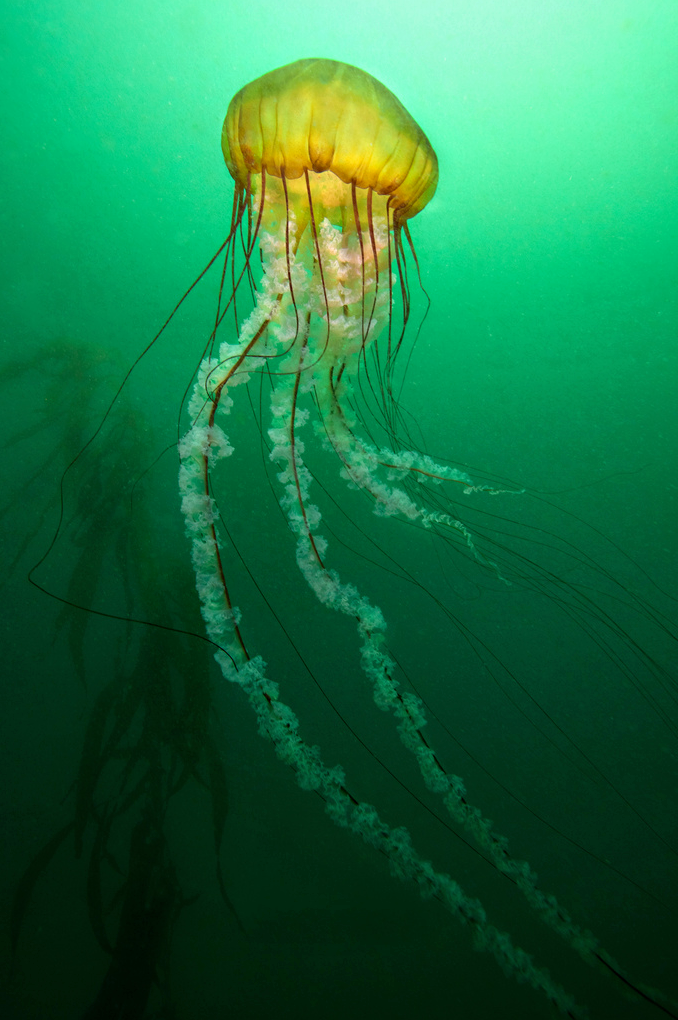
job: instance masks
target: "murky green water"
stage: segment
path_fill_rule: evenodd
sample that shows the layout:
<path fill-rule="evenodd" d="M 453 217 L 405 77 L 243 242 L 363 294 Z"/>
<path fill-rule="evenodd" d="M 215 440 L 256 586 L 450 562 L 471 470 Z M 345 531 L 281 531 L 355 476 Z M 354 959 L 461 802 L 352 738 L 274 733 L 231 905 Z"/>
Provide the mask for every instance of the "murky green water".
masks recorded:
<path fill-rule="evenodd" d="M 222 680 L 202 642 L 145 627 L 80 613 L 30 587 L 25 576 L 48 547 L 59 514 L 61 472 L 92 434 L 126 372 L 224 239 L 230 222 L 233 189 L 218 144 L 230 95 L 258 75 L 306 55 L 356 63 L 390 87 L 423 127 L 440 157 L 439 191 L 411 226 L 429 302 L 400 397 L 416 445 L 516 494 L 455 497 L 453 508 L 512 585 L 419 530 L 380 517 L 341 480 L 328 452 L 309 450 L 334 567 L 385 610 L 391 651 L 430 708 L 428 734 L 447 770 L 464 777 L 469 795 L 574 917 L 639 981 L 675 992 L 676 833 L 675 546 L 678 9 L 672 2 L 540 3 L 315 4 L 91 3 L 44 1 L 9 5 L 4 15 L 2 358 L 4 639 L 3 904 L 8 908 L 22 868 L 74 814 L 72 785 L 99 693 L 125 675 L 157 678 L 160 688 L 144 687 L 145 720 L 170 748 L 203 736 L 201 718 L 221 751 L 229 796 L 221 853 L 226 888 L 242 927 L 218 895 L 206 757 L 177 781 L 163 820 L 167 855 L 184 899 L 162 975 L 171 974 L 171 1014 L 153 989 L 145 1017 L 239 1017 L 541 1017 L 552 1015 L 545 998 L 505 977 L 453 918 L 390 876 L 386 860 L 325 818 L 319 797 L 303 793 L 263 739 L 242 696 Z M 408 825 L 422 854 L 455 879 L 598 1020 L 661 1016 L 660 1010 L 626 998 L 544 927 L 512 886 L 447 826 L 361 677 L 355 627 L 321 607 L 298 575 L 292 538 L 277 507 L 256 422 L 260 391 L 239 389 L 228 427 L 236 454 L 215 472 L 215 494 L 230 531 L 227 562 L 248 641 L 297 713 L 305 739 L 346 768 L 355 796 L 375 804 L 390 825 Z M 199 631 L 201 627 L 176 492 L 176 443 L 182 399 L 212 329 L 219 271 L 197 289 L 134 373 L 96 441 L 65 479 L 65 528 L 35 578 L 50 592 L 105 613 Z M 125 872 L 133 814 L 111 835 L 110 858 L 97 857 L 92 821 L 78 861 L 70 834 L 39 879 L 23 918 L 16 975 L 5 982 L 6 1016 L 57 1019 L 86 1015 L 111 962 L 93 932 L 92 870 L 102 866 L 109 940 L 119 921 L 115 865 Z M 128 730 L 103 729 L 106 762 L 91 809 L 98 819 L 152 759 L 128 759 L 142 732 L 132 712 Z M 427 305 L 412 275 L 414 335 Z M 142 1016 L 110 995 L 106 1017 Z M 163 715 L 163 680 L 172 686 L 175 707 Z"/>

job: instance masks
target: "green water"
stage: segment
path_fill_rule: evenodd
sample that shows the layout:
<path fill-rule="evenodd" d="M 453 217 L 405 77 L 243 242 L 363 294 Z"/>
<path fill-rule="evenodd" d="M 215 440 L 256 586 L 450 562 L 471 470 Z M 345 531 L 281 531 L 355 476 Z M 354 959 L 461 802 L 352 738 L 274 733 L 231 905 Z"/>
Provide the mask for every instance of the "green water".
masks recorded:
<path fill-rule="evenodd" d="M 341 481 L 327 453 L 308 454 L 329 495 L 323 507 L 336 568 L 385 609 L 390 646 L 439 720 L 427 731 L 447 766 L 559 901 L 638 980 L 675 994 L 676 835 L 675 646 L 675 632 L 677 179 L 678 7 L 674 2 L 494 2 L 301 4 L 56 0 L 7 4 L 3 12 L 2 279 L 3 576 L 2 902 L 7 911 L 22 868 L 72 815 L 71 787 L 95 698 L 139 636 L 112 619 L 87 622 L 29 586 L 26 576 L 55 533 L 61 471 L 98 423 L 115 386 L 226 236 L 233 193 L 218 141 L 230 96 L 247 81 L 302 56 L 327 56 L 363 67 L 391 88 L 425 130 L 440 159 L 439 191 L 411 226 L 430 306 L 412 355 L 402 396 L 417 442 L 481 479 L 526 492 L 455 505 L 470 527 L 504 545 L 502 564 L 528 557 L 551 573 L 542 594 L 499 583 L 471 561 L 445 555 L 422 533 L 376 518 Z M 386 860 L 326 819 L 319 798 L 302 792 L 265 742 L 238 691 L 227 688 L 197 640 L 194 656 L 213 684 L 212 731 L 219 734 L 231 799 L 222 850 L 226 885 L 244 932 L 218 897 L 208 797 L 197 781 L 173 800 L 166 833 L 187 906 L 176 921 L 170 958 L 176 1018 L 461 1017 L 465 1020 L 552 1016 L 544 997 L 502 975 L 490 956 L 473 952 L 468 930 L 390 875 Z M 219 502 L 240 552 L 290 635 L 288 640 L 236 556 L 230 563 L 248 640 L 299 715 L 305 738 L 347 769 L 353 789 L 394 825 L 407 824 L 419 849 L 482 901 L 492 921 L 514 938 L 599 1020 L 662 1016 L 658 1009 L 626 998 L 544 927 L 512 887 L 416 800 L 439 812 L 360 678 L 355 630 L 330 616 L 305 589 L 266 475 L 250 405 L 241 389 L 229 425 L 237 455 L 217 479 Z M 211 330 L 218 280 L 214 277 L 193 296 L 136 372 L 90 454 L 105 495 L 69 476 L 65 508 L 82 522 L 100 498 L 123 530 L 141 519 L 147 532 L 133 557 L 118 555 L 114 532 L 102 532 L 100 564 L 85 524 L 58 541 L 36 577 L 64 598 L 78 590 L 78 565 L 97 565 L 88 605 L 109 614 L 130 615 L 124 582 L 139 584 L 132 616 L 200 629 L 175 487 L 175 442 L 181 400 Z M 87 912 L 87 856 L 77 861 L 67 840 L 39 881 L 24 920 L 16 972 L 2 983 L 3 1014 L 20 1020 L 82 1017 L 110 963 L 93 935 Z M 574 619 L 566 596 L 578 583 L 665 672 L 653 671 L 594 614 Z M 420 589 L 395 581 L 374 541 L 449 606 L 458 626 Z M 112 467 L 139 481 L 137 502 L 115 502 L 123 486 Z M 126 413 L 131 424 L 122 447 L 113 428 Z M 146 1016 L 165 1016 L 152 995 Z M 624 590 L 649 608 L 630 609 Z M 426 303 L 415 290 L 416 323 Z"/>

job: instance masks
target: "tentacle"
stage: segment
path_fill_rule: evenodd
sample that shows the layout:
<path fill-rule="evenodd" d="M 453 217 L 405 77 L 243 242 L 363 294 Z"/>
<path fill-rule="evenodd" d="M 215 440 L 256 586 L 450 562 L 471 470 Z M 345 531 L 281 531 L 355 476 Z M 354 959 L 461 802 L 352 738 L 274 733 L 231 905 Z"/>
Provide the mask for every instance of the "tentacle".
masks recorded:
<path fill-rule="evenodd" d="M 521 949 L 513 945 L 509 936 L 489 923 L 481 903 L 469 897 L 449 875 L 439 872 L 413 848 L 407 829 L 388 827 L 371 804 L 358 801 L 347 789 L 342 768 L 326 766 L 317 747 L 311 747 L 300 737 L 298 720 L 293 710 L 281 700 L 278 684 L 267 677 L 263 659 L 248 655 L 239 627 L 241 616 L 231 601 L 225 579 L 216 529 L 218 509 L 209 491 L 209 469 L 218 461 L 232 455 L 233 450 L 223 429 L 214 420 L 219 409 L 228 412 L 232 404 L 228 390 L 250 372 L 265 330 L 277 324 L 277 340 L 286 343 L 290 330 L 299 335 L 296 311 L 285 318 L 280 297 L 291 278 L 288 242 L 284 259 L 271 267 L 267 287 L 263 287 L 254 312 L 242 329 L 237 345 L 222 345 L 218 359 L 204 359 L 189 407 L 193 422 L 180 444 L 180 490 L 203 615 L 210 639 L 219 647 L 215 657 L 225 678 L 241 687 L 257 717 L 261 734 L 272 742 L 279 758 L 292 767 L 301 788 L 319 792 L 334 823 L 350 829 L 388 858 L 393 876 L 416 883 L 423 897 L 436 897 L 446 909 L 472 930 L 476 949 L 491 952 L 502 968 L 544 993 L 564 1015 L 576 1020 L 584 1015 L 562 988 Z M 378 637 L 385 627 L 381 613 L 327 572 L 322 563 L 323 541 L 311 535 L 319 520 L 319 511 L 306 501 L 311 477 L 303 462 L 303 444 L 295 433 L 309 415 L 297 406 L 308 348 L 306 339 L 295 353 L 297 368 L 292 376 L 285 376 L 274 392 L 273 409 L 275 424 L 270 428 L 274 459 L 285 463 L 280 478 L 286 488 L 283 500 L 292 527 L 315 569 L 339 598 L 346 600 L 355 616 L 355 598 L 360 601 L 359 620 L 366 639 L 364 658 L 386 656 L 378 650 Z"/>
<path fill-rule="evenodd" d="M 327 541 L 315 532 L 321 520 L 320 509 L 308 501 L 311 476 L 303 461 L 303 446 L 297 436 L 292 444 L 291 438 L 304 420 L 296 407 L 296 391 L 292 383 L 292 393 L 275 392 L 272 410 L 277 424 L 270 434 L 274 442 L 271 458 L 287 466 L 278 478 L 288 487 L 282 504 L 288 515 L 290 526 L 297 536 L 297 562 L 307 582 L 323 605 L 355 619 L 361 643 L 361 666 L 372 686 L 375 705 L 395 715 L 401 742 L 415 758 L 427 788 L 440 795 L 450 816 L 464 827 L 497 868 L 515 883 L 530 904 L 546 923 L 567 940 L 587 962 L 593 963 L 599 946 L 592 934 L 576 925 L 552 895 L 539 890 L 537 877 L 528 863 L 511 857 L 506 839 L 495 832 L 490 821 L 468 802 L 462 779 L 446 771 L 424 734 L 426 719 L 423 701 L 410 692 L 401 692 L 396 677 L 396 664 L 384 648 L 386 624 L 381 610 L 360 593 L 355 585 L 342 582 L 336 571 L 328 569 L 316 550 L 326 553 Z M 368 482 L 383 500 L 392 499 L 374 479 Z M 301 479 L 301 485 L 293 484 L 292 479 Z M 404 512 L 398 496 L 398 510 Z"/>
<path fill-rule="evenodd" d="M 507 843 L 477 809 L 468 803 L 462 779 L 446 771 L 423 733 L 426 722 L 423 702 L 413 694 L 399 691 L 395 663 L 385 647 L 386 626 L 381 610 L 325 564 L 327 541 L 319 534 L 320 510 L 310 502 L 311 475 L 304 462 L 304 445 L 299 433 L 310 414 L 301 404 L 304 394 L 315 393 L 324 422 L 325 437 L 339 457 L 346 479 L 370 494 L 379 514 L 402 514 L 426 527 L 454 528 L 478 558 L 493 567 L 476 552 L 471 534 L 462 523 L 414 498 L 415 481 L 460 483 L 468 493 L 477 489 L 467 475 L 418 453 L 379 449 L 357 439 L 338 392 L 347 388 L 366 346 L 388 320 L 385 297 L 393 288 L 378 288 L 379 254 L 389 250 L 388 230 L 377 229 L 369 216 L 369 245 L 374 273 L 370 279 L 365 262 L 366 245 L 362 239 L 352 247 L 327 220 L 313 230 L 313 266 L 305 266 L 293 238 L 295 223 L 288 202 L 284 237 L 261 234 L 264 274 L 254 309 L 235 344 L 222 343 L 218 357 L 203 360 L 189 408 L 193 424 L 180 444 L 182 501 L 207 633 L 219 648 L 216 657 L 225 678 L 243 688 L 258 719 L 260 732 L 273 743 L 278 757 L 292 767 L 301 787 L 319 792 L 334 823 L 354 831 L 388 858 L 394 876 L 416 882 L 423 896 L 433 896 L 473 931 L 475 947 L 491 952 L 505 971 L 543 992 L 563 1014 L 574 1019 L 583 1015 L 572 999 L 507 936 L 489 923 L 481 903 L 467 896 L 450 876 L 437 871 L 415 851 L 406 829 L 388 827 L 370 804 L 359 802 L 347 789 L 343 769 L 325 766 L 318 749 L 302 741 L 296 715 L 281 699 L 278 685 L 267 676 L 264 661 L 248 654 L 240 629 L 240 616 L 228 592 L 216 528 L 219 513 L 210 491 L 211 466 L 234 452 L 215 416 L 233 405 L 229 391 L 275 357 L 278 380 L 272 395 L 271 459 L 281 467 L 278 477 L 283 487 L 281 502 L 297 541 L 297 563 L 321 603 L 357 621 L 362 669 L 372 685 L 376 705 L 395 714 L 401 741 L 417 760 L 426 787 L 440 795 L 450 816 L 468 830 L 495 866 L 519 888 L 532 908 L 588 962 L 602 967 L 642 995 L 590 933 L 576 925 L 554 897 L 542 892 L 528 863 L 511 858 Z M 366 317 L 366 291 L 374 286 L 372 310 Z M 350 267 L 359 259 L 360 274 Z M 645 995 L 659 1006 L 658 995 Z"/>

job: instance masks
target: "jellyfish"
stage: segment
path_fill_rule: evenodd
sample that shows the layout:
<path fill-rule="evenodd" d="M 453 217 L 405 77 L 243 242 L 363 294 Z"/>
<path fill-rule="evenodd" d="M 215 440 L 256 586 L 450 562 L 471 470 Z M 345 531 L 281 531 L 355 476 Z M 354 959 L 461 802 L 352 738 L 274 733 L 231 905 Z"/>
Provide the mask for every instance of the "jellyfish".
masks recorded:
<path fill-rule="evenodd" d="M 223 475 L 234 450 L 226 430 L 229 414 L 250 378 L 266 376 L 271 387 L 264 441 L 277 476 L 277 498 L 295 542 L 296 567 L 322 607 L 353 621 L 362 676 L 376 706 L 393 717 L 400 739 L 416 763 L 424 786 L 439 798 L 444 811 L 525 898 L 535 914 L 585 960 L 657 1006 L 661 996 L 634 983 L 593 934 L 580 926 L 549 890 L 542 889 L 530 864 L 512 856 L 508 843 L 467 796 L 463 780 L 446 769 L 427 736 L 425 701 L 404 685 L 399 665 L 388 647 L 386 619 L 380 607 L 336 567 L 305 451 L 314 443 L 333 457 L 343 481 L 366 496 L 378 517 L 397 518 L 456 542 L 502 582 L 501 568 L 476 547 L 472 531 L 434 494 L 448 486 L 468 494 L 497 491 L 477 484 L 465 472 L 401 444 L 398 435 L 406 430 L 394 391 L 395 367 L 411 314 L 410 276 L 420 270 L 408 224 L 434 197 L 439 164 L 428 138 L 395 96 L 374 77 L 355 67 L 329 59 L 304 59 L 272 71 L 242 88 L 230 102 L 222 133 L 223 155 L 235 186 L 230 230 L 227 237 L 215 325 L 188 403 L 189 426 L 179 443 L 181 501 L 205 627 L 225 680 L 241 688 L 257 718 L 260 734 L 273 744 L 277 757 L 292 769 L 300 786 L 319 795 L 332 822 L 353 832 L 386 857 L 395 877 L 415 883 L 423 896 L 435 898 L 470 931 L 476 948 L 491 953 L 506 973 L 531 984 L 568 1018 L 584 1015 L 577 1002 L 506 933 L 494 926 L 482 904 L 417 850 L 406 828 L 389 824 L 373 805 L 359 799 L 342 767 L 326 763 L 318 746 L 310 742 L 284 685 L 251 642 L 231 579 L 233 553 L 222 531 L 229 511 L 214 495 L 214 476 Z M 359 412 L 358 389 L 369 393 L 371 411 L 387 441 L 373 442 L 371 423 Z M 238 331 L 221 337 L 232 316 Z M 671 1006 L 658 1005 L 665 1014 L 676 1015 Z"/>

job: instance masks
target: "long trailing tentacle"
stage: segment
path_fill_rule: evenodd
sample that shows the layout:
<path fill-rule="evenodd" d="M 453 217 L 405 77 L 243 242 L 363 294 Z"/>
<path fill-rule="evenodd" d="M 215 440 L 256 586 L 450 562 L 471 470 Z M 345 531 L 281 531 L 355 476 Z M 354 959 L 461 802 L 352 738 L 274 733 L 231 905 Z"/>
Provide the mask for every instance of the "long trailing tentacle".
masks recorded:
<path fill-rule="evenodd" d="M 293 532 L 297 535 L 297 562 L 310 588 L 324 606 L 355 619 L 360 643 L 361 666 L 373 689 L 374 701 L 379 708 L 390 711 L 396 716 L 398 733 L 405 747 L 414 755 L 427 788 L 440 795 L 450 816 L 467 830 L 496 867 L 518 887 L 533 910 L 587 962 L 615 975 L 620 981 L 660 1007 L 659 994 L 632 983 L 615 960 L 601 946 L 593 934 L 577 924 L 552 894 L 543 893 L 529 864 L 510 855 L 507 842 L 477 808 L 469 803 L 462 779 L 447 772 L 423 732 L 427 720 L 423 703 L 417 695 L 399 690 L 395 663 L 384 646 L 386 625 L 381 610 L 326 565 L 327 540 L 317 532 L 321 519 L 320 509 L 309 501 L 311 475 L 303 461 L 304 446 L 297 434 L 308 418 L 308 412 L 299 408 L 300 384 L 303 368 L 303 355 L 295 377 L 275 389 L 271 402 L 274 424 L 268 432 L 272 443 L 271 458 L 284 467 L 278 476 L 285 488 L 281 502 Z M 333 386 L 328 406 L 323 407 L 316 388 L 315 397 L 327 415 L 322 425 L 344 464 L 348 479 L 370 493 L 381 512 L 419 518 L 426 527 L 438 522 L 460 528 L 472 550 L 472 537 L 459 521 L 417 505 L 400 485 L 386 484 L 380 473 L 387 472 L 391 480 L 412 474 L 437 482 L 446 480 L 462 484 L 467 492 L 489 487 L 475 487 L 466 474 L 436 463 L 424 455 L 376 451 L 355 440 L 338 404 Z M 361 316 L 359 336 L 362 342 L 364 324 Z"/>
<path fill-rule="evenodd" d="M 234 452 L 223 430 L 215 421 L 218 410 L 228 412 L 232 403 L 227 390 L 246 371 L 266 329 L 278 327 L 278 339 L 286 344 L 290 333 L 298 334 L 298 325 L 289 312 L 285 323 L 279 295 L 288 291 L 293 270 L 284 258 L 271 271 L 252 315 L 242 328 L 237 352 L 222 349 L 217 364 L 209 356 L 202 364 L 189 409 L 193 423 L 180 444 L 181 467 L 179 481 L 187 533 L 191 541 L 196 582 L 207 633 L 221 649 L 215 656 L 225 678 L 241 687 L 258 719 L 260 733 L 272 742 L 279 758 L 293 768 L 300 787 L 320 794 L 334 823 L 351 830 L 387 857 L 394 876 L 414 882 L 424 897 L 436 897 L 451 913 L 472 930 L 476 949 L 491 952 L 502 968 L 541 991 L 565 1016 L 578 1020 L 584 1015 L 572 999 L 521 949 L 487 920 L 482 904 L 468 896 L 450 876 L 437 870 L 415 850 L 406 829 L 389 827 L 370 804 L 358 801 L 347 789 L 342 768 L 326 766 L 317 747 L 311 747 L 300 737 L 298 720 L 292 709 L 281 700 L 279 685 L 268 677 L 262 659 L 248 654 L 240 629 L 240 614 L 231 601 L 225 577 L 216 525 L 218 510 L 209 490 L 209 468 Z M 274 408 L 276 420 L 270 435 L 276 444 L 272 457 L 285 460 L 284 481 L 291 522 L 322 576 L 329 576 L 322 563 L 322 543 L 315 545 L 311 534 L 316 522 L 306 499 L 309 477 L 303 461 L 303 446 L 294 431 L 304 418 L 297 408 L 306 352 L 304 344 L 297 353 L 297 371 L 284 378 L 275 391 L 279 399 Z M 212 397 L 205 401 L 206 379 L 210 379 Z M 376 617 L 372 625 L 374 635 L 378 629 Z"/>
<path fill-rule="evenodd" d="M 423 702 L 417 695 L 399 690 L 396 664 L 385 646 L 386 625 L 380 609 L 326 565 L 327 540 L 319 532 L 321 511 L 308 499 L 312 477 L 304 461 L 304 445 L 299 433 L 310 415 L 303 398 L 314 397 L 321 412 L 325 437 L 338 455 L 348 481 L 368 492 L 382 514 L 401 514 L 428 527 L 453 527 L 475 554 L 471 533 L 451 515 L 418 502 L 412 495 L 413 480 L 460 483 L 468 492 L 476 488 L 466 474 L 413 452 L 375 448 L 357 438 L 343 399 L 367 346 L 391 317 L 385 305 L 393 290 L 379 287 L 379 253 L 392 250 L 389 226 L 376 231 L 370 207 L 365 240 L 353 188 L 354 221 L 360 237 L 352 249 L 328 220 L 316 224 L 308 174 L 306 179 L 311 215 L 311 266 L 299 253 L 296 227 L 283 177 L 286 219 L 280 237 L 256 232 L 264 257 L 264 275 L 257 290 L 254 310 L 242 327 L 237 344 L 222 343 L 217 357 L 207 356 L 202 364 L 189 407 L 192 425 L 180 444 L 182 506 L 191 543 L 197 585 L 208 635 L 222 649 L 215 655 L 225 678 L 241 686 L 258 718 L 260 733 L 271 740 L 280 759 L 292 766 L 301 787 L 318 792 L 335 824 L 351 829 L 388 858 L 394 875 L 415 882 L 424 896 L 433 896 L 472 930 L 477 948 L 490 951 L 505 970 L 541 991 L 568 1018 L 583 1016 L 575 1002 L 506 935 L 489 923 L 482 905 L 466 895 L 449 875 L 437 871 L 413 849 L 408 831 L 389 827 L 372 807 L 349 793 L 342 768 L 325 766 L 319 751 L 301 739 L 297 715 L 281 699 L 279 685 L 268 676 L 263 660 L 248 653 L 227 584 L 217 527 L 219 512 L 210 490 L 210 471 L 216 462 L 233 454 L 232 447 L 215 417 L 232 406 L 230 389 L 275 358 L 278 381 L 272 395 L 271 459 L 278 464 L 282 506 L 297 541 L 297 563 L 320 603 L 357 621 L 362 669 L 372 685 L 375 704 L 394 714 L 402 743 L 414 755 L 427 788 L 440 795 L 449 814 L 469 832 L 494 866 L 520 889 L 532 908 L 582 956 L 672 1016 L 659 994 L 632 983 L 591 933 L 578 926 L 552 896 L 543 893 L 529 864 L 511 857 L 506 841 L 467 799 L 462 779 L 446 771 L 424 732 L 426 720 Z M 404 326 L 409 315 L 409 294 L 399 225 L 394 231 L 393 250 L 399 267 Z M 388 394 L 394 359 L 402 342 L 402 332 L 388 352 L 383 373 Z M 368 249 L 375 271 L 368 277 L 366 266 Z M 248 233 L 247 264 L 252 249 Z"/>
<path fill-rule="evenodd" d="M 354 619 L 362 643 L 360 652 L 362 669 L 372 685 L 375 705 L 395 714 L 402 743 L 415 757 L 426 786 L 440 795 L 449 814 L 469 832 L 499 870 L 513 880 L 533 908 L 590 963 L 598 944 L 593 935 L 577 926 L 553 896 L 545 894 L 538 888 L 537 877 L 526 862 L 517 860 L 510 855 L 506 840 L 495 832 L 491 824 L 467 799 L 463 781 L 457 776 L 448 774 L 424 734 L 426 719 L 423 701 L 412 693 L 400 691 L 396 677 L 396 664 L 384 647 L 386 624 L 381 610 L 366 599 L 355 586 L 341 581 L 336 571 L 328 569 L 322 559 L 328 543 L 315 532 L 321 520 L 319 508 L 308 502 L 310 473 L 303 463 L 303 446 L 294 432 L 305 419 L 297 407 L 298 387 L 293 383 L 291 394 L 279 388 L 274 395 L 273 414 L 286 423 L 271 430 L 272 458 L 287 465 L 280 478 L 287 487 L 283 502 L 293 531 L 298 535 L 297 562 L 307 582 L 322 604 Z M 374 480 L 373 487 L 385 499 L 378 482 Z"/>

